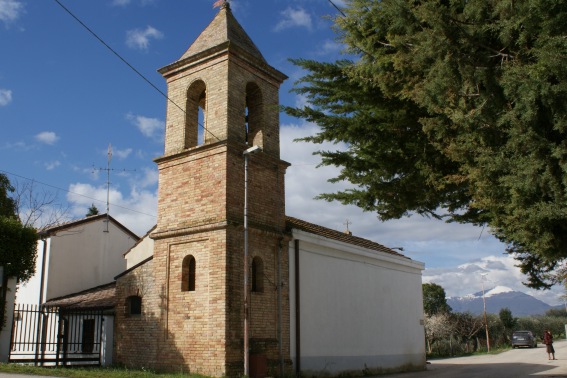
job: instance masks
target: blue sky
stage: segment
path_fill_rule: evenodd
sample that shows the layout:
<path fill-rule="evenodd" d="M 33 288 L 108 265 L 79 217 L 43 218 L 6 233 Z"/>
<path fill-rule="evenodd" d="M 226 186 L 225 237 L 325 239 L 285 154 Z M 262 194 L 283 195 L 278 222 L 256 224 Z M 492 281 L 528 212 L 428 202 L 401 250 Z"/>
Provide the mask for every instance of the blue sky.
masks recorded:
<path fill-rule="evenodd" d="M 82 26 L 55 0 L 0 0 L 0 164 L 0 171 L 7 174 L 11 181 L 20 185 L 33 178 L 37 191 L 56 193 L 60 201 L 68 205 L 70 218 L 82 217 L 93 202 L 104 213 L 106 205 L 106 171 L 108 145 L 112 144 L 110 214 L 141 236 L 156 222 L 157 171 L 152 159 L 162 154 L 166 99 Z M 443 286 L 448 295 L 463 295 L 479 291 L 482 285 L 480 273 L 487 273 L 487 287 L 501 285 L 533 294 L 551 304 L 559 303 L 560 287 L 552 292 L 532 292 L 520 284 L 523 278 L 511 258 L 503 254 L 504 246 L 492 237 L 488 230 L 465 225 L 447 224 L 417 216 L 389 222 L 380 222 L 374 214 L 362 212 L 355 207 L 317 201 L 312 198 L 321 192 L 337 190 L 347 184 L 332 185 L 326 182 L 338 172 L 333 168 L 316 168 L 319 159 L 311 153 L 317 149 L 342 148 L 338 145 L 313 146 L 305 143 L 294 143 L 293 139 L 317 132 L 317 126 L 280 114 L 282 158 L 292 164 L 286 175 L 286 214 L 335 229 L 345 230 L 347 218 L 353 235 L 364 237 L 391 247 L 403 247 L 407 256 L 425 263 L 424 281 L 433 281 Z M 156 70 L 178 59 L 214 17 L 213 0 L 57 0 L 162 92 L 166 91 L 165 81 Z M 232 0 L 231 7 L 233 13 L 271 65 L 291 77 L 280 88 L 280 102 L 287 105 L 303 104 L 305 100 L 289 91 L 302 72 L 290 62 L 289 58 L 303 58 L 330 61 L 343 57 L 329 18 L 340 16 L 329 0 Z M 344 0 L 332 0 L 339 7 L 345 7 Z"/>

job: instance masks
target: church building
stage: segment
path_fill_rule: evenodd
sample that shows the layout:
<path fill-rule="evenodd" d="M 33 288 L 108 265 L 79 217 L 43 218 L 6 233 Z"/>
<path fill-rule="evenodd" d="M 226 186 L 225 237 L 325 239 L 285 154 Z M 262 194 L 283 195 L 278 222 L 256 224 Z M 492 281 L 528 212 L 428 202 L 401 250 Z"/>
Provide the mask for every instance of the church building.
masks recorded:
<path fill-rule="evenodd" d="M 377 243 L 287 216 L 285 212 L 285 173 L 289 164 L 280 159 L 279 106 L 279 87 L 287 77 L 269 65 L 232 13 L 226 1 L 213 20 L 179 59 L 159 70 L 167 82 L 168 97 L 164 155 L 155 159 L 159 172 L 158 218 L 156 227 L 126 254 L 127 269 L 116 277 L 116 306 L 114 336 L 114 361 L 128 366 L 218 376 L 277 376 L 306 373 L 338 375 L 347 372 L 373 372 L 425 368 L 425 355 L 421 276 L 423 265 Z"/>

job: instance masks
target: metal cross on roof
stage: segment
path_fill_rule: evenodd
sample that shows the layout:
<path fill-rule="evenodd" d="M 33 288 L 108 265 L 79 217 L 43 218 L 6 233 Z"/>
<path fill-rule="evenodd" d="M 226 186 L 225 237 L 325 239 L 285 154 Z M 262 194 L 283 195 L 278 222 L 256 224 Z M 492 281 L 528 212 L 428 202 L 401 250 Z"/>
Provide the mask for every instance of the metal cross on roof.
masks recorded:
<path fill-rule="evenodd" d="M 222 7 L 223 8 L 228 6 L 228 0 L 218 0 L 213 4 L 213 8 L 220 7 Z"/>
<path fill-rule="evenodd" d="M 350 232 L 349 227 L 350 223 L 351 224 L 353 223 L 348 219 L 346 219 L 345 223 L 342 224 L 346 225 L 346 231 L 349 232 Z"/>

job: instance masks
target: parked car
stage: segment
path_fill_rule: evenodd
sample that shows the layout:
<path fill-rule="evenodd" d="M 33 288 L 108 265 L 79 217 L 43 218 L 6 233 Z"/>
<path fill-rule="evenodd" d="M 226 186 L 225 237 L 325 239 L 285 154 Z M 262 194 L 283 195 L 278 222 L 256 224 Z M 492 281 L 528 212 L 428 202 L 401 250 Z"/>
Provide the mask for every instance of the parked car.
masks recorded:
<path fill-rule="evenodd" d="M 526 346 L 531 348 L 533 347 L 537 347 L 537 342 L 536 338 L 531 331 L 514 331 L 512 337 L 512 347 L 515 348 L 522 346 Z"/>

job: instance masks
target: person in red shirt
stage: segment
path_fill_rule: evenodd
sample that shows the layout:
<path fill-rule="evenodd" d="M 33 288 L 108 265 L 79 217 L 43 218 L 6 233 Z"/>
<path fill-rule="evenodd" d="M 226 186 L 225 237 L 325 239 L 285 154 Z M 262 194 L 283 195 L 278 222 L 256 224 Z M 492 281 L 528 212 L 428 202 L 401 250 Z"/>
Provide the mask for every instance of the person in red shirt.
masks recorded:
<path fill-rule="evenodd" d="M 552 335 L 549 330 L 545 330 L 543 341 L 546 346 L 546 350 L 548 354 L 548 359 L 551 360 L 556 360 L 555 355 L 555 351 L 553 345 L 553 339 Z"/>

